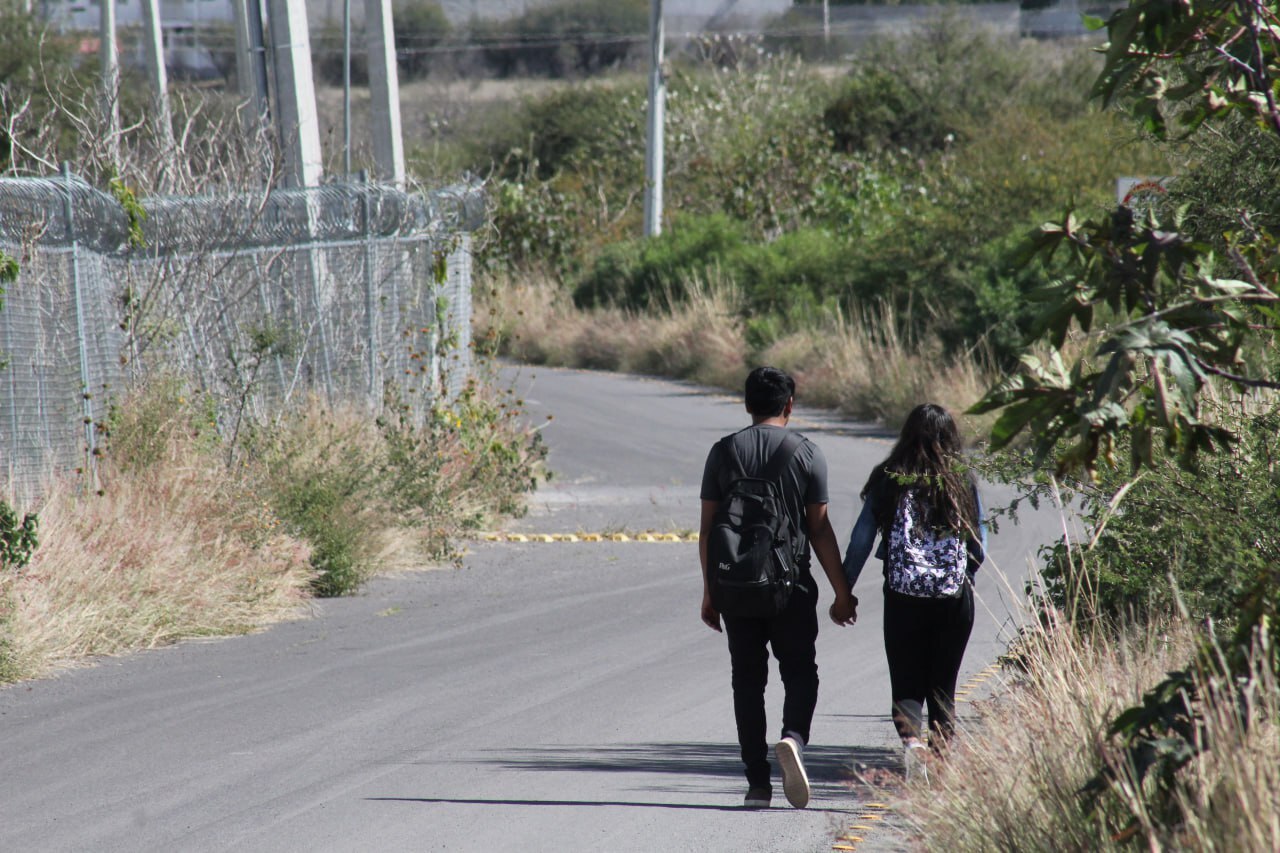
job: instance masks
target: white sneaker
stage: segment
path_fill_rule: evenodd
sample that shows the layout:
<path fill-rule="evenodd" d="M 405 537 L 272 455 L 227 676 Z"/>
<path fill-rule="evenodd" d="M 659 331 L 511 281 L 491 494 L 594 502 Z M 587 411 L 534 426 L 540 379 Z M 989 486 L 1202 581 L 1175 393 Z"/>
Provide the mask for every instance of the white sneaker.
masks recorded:
<path fill-rule="evenodd" d="M 791 806 L 798 809 L 806 808 L 810 798 L 810 786 L 803 762 L 803 744 L 795 738 L 788 736 L 779 741 L 775 748 L 775 754 L 781 768 L 783 792 Z"/>
<path fill-rule="evenodd" d="M 927 785 L 929 781 L 926 757 L 927 753 L 927 745 L 919 741 L 913 741 L 907 744 L 904 753 L 904 766 L 907 783 L 920 783 Z"/>

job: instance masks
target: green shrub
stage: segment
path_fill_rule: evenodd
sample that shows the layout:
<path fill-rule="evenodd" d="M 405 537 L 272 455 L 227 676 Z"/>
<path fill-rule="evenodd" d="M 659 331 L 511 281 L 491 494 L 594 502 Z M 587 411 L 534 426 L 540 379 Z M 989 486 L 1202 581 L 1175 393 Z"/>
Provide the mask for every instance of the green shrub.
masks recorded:
<path fill-rule="evenodd" d="M 452 27 L 438 0 L 413 0 L 397 4 L 394 13 L 394 26 L 397 58 L 400 71 L 410 79 L 426 76 L 432 66 L 432 51 L 450 38 Z"/>
<path fill-rule="evenodd" d="M 717 266 L 732 267 L 747 245 L 748 238 L 746 227 L 722 213 L 704 217 L 682 217 L 657 239 L 626 242 L 606 249 L 574 290 L 574 301 L 580 306 L 616 305 L 620 307 L 643 309 L 681 298 L 684 283 L 692 277 L 703 276 L 708 269 Z"/>
<path fill-rule="evenodd" d="M 312 587 L 319 596 L 340 596 L 354 591 L 377 569 L 372 560 L 377 546 L 374 534 L 389 523 L 379 498 L 380 451 L 375 434 L 360 419 L 314 409 L 294 415 L 272 433 L 250 433 L 250 455 L 260 468 L 260 489 L 273 511 L 293 534 L 311 544 L 311 563 L 316 572 Z"/>
<path fill-rule="evenodd" d="M 16 511 L 5 501 L 0 498 L 0 571 L 20 569 L 27 565 L 38 544 L 38 516 L 33 513 L 24 513 L 20 522 Z"/>
<path fill-rule="evenodd" d="M 1243 592 L 1268 568 L 1280 562 L 1280 474 L 1274 462 L 1280 455 L 1280 407 L 1259 415 L 1226 417 L 1238 430 L 1242 440 L 1229 452 L 1201 457 L 1199 470 L 1191 474 L 1168 461 L 1146 472 L 1131 486 L 1114 515 L 1108 503 L 1127 479 L 1124 473 L 1102 469 L 1098 483 L 1081 488 L 1083 519 L 1094 533 L 1082 542 L 1059 542 L 1048 550 L 1043 574 L 1050 600 L 1072 612 L 1122 619 L 1165 613 L 1182 604 L 1194 620 L 1211 619 L 1230 625 Z"/>
<path fill-rule="evenodd" d="M 493 135 L 481 157 L 483 161 L 474 164 L 479 170 L 491 161 L 499 164 L 498 175 L 508 179 L 549 179 L 566 168 L 581 167 L 604 158 L 613 159 L 628 152 L 636 154 L 643 152 L 643 112 L 638 115 L 628 107 L 627 95 L 640 96 L 637 86 L 575 85 L 523 103 L 509 122 Z"/>
<path fill-rule="evenodd" d="M 776 314 L 784 317 L 812 312 L 822 303 L 832 303 L 846 299 L 851 275 L 849 267 L 851 251 L 847 244 L 823 230 L 807 228 L 784 234 L 773 242 L 747 246 L 731 266 L 744 292 L 750 312 Z"/>
<path fill-rule="evenodd" d="M 150 379 L 144 387 L 120 400 L 112 400 L 105 421 L 98 426 L 106 441 L 107 452 L 116 467 L 127 472 L 142 471 L 157 465 L 170 450 L 173 441 L 178 435 L 195 438 L 202 449 L 216 452 L 220 445 L 214 400 L 192 391 L 184 379 L 174 376 L 159 375 Z"/>
<path fill-rule="evenodd" d="M 939 109 L 929 88 L 919 89 L 908 79 L 888 68 L 864 65 L 853 72 L 836 100 L 824 111 L 823 118 L 839 150 L 849 152 L 904 148 L 917 151 L 929 151 L 943 149 L 959 129 L 955 116 Z"/>
<path fill-rule="evenodd" d="M 1246 218 L 1250 229 L 1280 233 L 1280 196 L 1274 189 L 1280 182 L 1280 141 L 1275 134 L 1257 126 L 1253 122 L 1238 118 L 1231 122 L 1226 132 L 1198 145 L 1194 165 L 1168 182 L 1168 201 L 1171 208 L 1186 207 L 1184 226 L 1204 239 L 1221 243 L 1223 234 L 1244 230 Z"/>
<path fill-rule="evenodd" d="M 594 73 L 626 63 L 633 54 L 633 48 L 644 40 L 636 38 L 647 32 L 649 5 L 641 0 L 563 0 L 553 5 L 531 9 L 513 19 L 474 21 L 470 27 L 470 40 L 480 48 L 490 71 L 501 77 L 520 75 L 563 77 Z"/>

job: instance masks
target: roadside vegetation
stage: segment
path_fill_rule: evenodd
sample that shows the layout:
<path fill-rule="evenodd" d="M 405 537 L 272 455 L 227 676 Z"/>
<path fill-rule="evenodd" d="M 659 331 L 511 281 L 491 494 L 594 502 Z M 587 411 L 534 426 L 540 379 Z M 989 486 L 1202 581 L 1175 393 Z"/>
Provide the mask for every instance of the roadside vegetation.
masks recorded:
<path fill-rule="evenodd" d="M 1274 27 L 1275 7 L 1243 3 L 1176 10 L 1167 18 L 1158 2 L 1137 0 L 1108 19 L 1110 46 L 1091 91 L 1100 101 L 1129 113 L 1159 145 L 1179 139 L 1194 155 L 1161 199 L 1145 210 L 1079 211 L 1042 226 L 1031 242 L 1030 257 L 1061 270 L 1045 289 L 1031 339 L 1043 349 L 989 389 L 973 411 L 997 416 L 990 434 L 996 465 L 1031 498 L 1070 498 L 1083 528 L 1044 551 L 1044 569 L 1032 592 L 1036 627 L 1012 653 L 1013 683 L 937 770 L 934 789 L 908 791 L 905 809 L 931 847 L 971 849 L 1169 849 L 1269 851 L 1280 847 L 1280 457 L 1280 229 L 1274 192 L 1280 148 L 1280 112 L 1274 97 L 1280 67 L 1280 40 Z"/>
<path fill-rule="evenodd" d="M 565 365 L 621 367 L 737 386 L 732 369 L 718 379 L 695 358 L 681 364 L 662 355 L 696 302 L 708 342 L 734 340 L 742 364 L 769 359 L 799 374 L 803 394 L 851 414 L 895 423 L 921 395 L 962 402 L 1014 362 L 1036 314 L 1032 296 L 1055 272 L 1021 265 L 1027 231 L 1070 206 L 1106 206 L 1114 197 L 1116 176 L 1179 172 L 1185 154 L 1175 146 L 1157 146 L 1117 117 L 1088 103 L 1085 94 L 1099 59 L 1079 45 L 1025 44 L 942 19 L 914 37 L 861 50 L 839 68 L 812 65 L 748 42 L 732 53 L 692 50 L 674 61 L 669 81 L 665 226 L 662 237 L 645 242 L 641 234 L 645 93 L 642 80 L 625 74 L 574 84 L 495 113 L 479 132 L 473 124 L 464 139 L 445 132 L 424 147 L 438 161 L 491 175 L 495 225 L 480 260 L 495 282 L 481 311 L 501 352 Z M 869 349 L 882 355 L 869 378 L 857 355 Z M 546 327 L 553 316 L 564 335 Z"/>
<path fill-rule="evenodd" d="M 381 406 L 315 398 L 284 410 L 260 404 L 257 366 L 283 342 L 270 328 L 248 329 L 252 352 L 212 354 L 228 379 L 224 388 L 199 387 L 164 361 L 165 343 L 180 322 L 143 282 L 121 294 L 132 384 L 95 423 L 94 455 L 77 471 L 51 471 L 35 497 L 20 500 L 0 481 L 0 683 L 41 676 L 88 658 L 167 644 L 183 638 L 235 634 L 306 613 L 309 599 L 353 593 L 377 573 L 457 563 L 459 538 L 523 510 L 523 498 L 535 485 L 545 453 L 538 431 L 524 419 L 523 403 L 501 385 L 491 360 L 477 356 L 469 381 L 451 398 L 443 393 L 448 377 L 417 380 L 412 388 L 389 387 Z M 279 176 L 269 138 L 243 130 L 233 97 L 200 87 L 174 86 L 174 133 L 185 145 L 174 158 L 147 112 L 144 86 L 124 85 L 119 135 L 107 134 L 93 64 L 80 62 L 66 40 L 47 30 L 14 0 L 0 0 L 0 175 L 47 175 L 64 158 L 94 185 L 109 189 L 130 217 L 131 241 L 142 241 L 139 199 L 149 194 L 262 194 Z M 40 248 L 37 241 L 12 256 L 0 252 L 0 312 L 7 287 L 40 285 L 21 278 L 22 267 Z M 176 262 L 170 275 L 199 280 L 203 258 L 196 252 Z M 432 399 L 432 405 L 407 407 L 405 395 Z"/>
<path fill-rule="evenodd" d="M 53 478 L 41 500 L 21 515 L 0 501 L 0 539 L 6 546 L 0 565 L 0 682 L 36 677 L 83 658 L 163 645 L 183 638 L 244 633 L 274 621 L 305 615 L 309 598 L 350 594 L 375 574 L 454 563 L 460 536 L 505 516 L 520 513 L 545 453 L 538 434 L 521 420 L 521 404 L 483 375 L 456 401 L 436 407 L 421 425 L 393 404 L 375 418 L 366 409 L 313 402 L 270 424 L 259 424 L 234 448 L 218 435 L 211 402 L 176 378 L 155 378 L 120 402 L 104 425 L 97 491 L 76 475 Z"/>
<path fill-rule="evenodd" d="M 1278 53 L 1273 28 L 1253 26 L 1249 3 L 1175 12 L 1139 0 L 1112 21 L 1117 46 L 1103 55 L 1076 45 L 1002 39 L 944 20 L 913 37 L 857 51 L 838 66 L 808 64 L 768 42 L 709 41 L 671 61 L 664 235 L 640 240 L 644 84 L 623 73 L 528 97 L 515 108 L 469 117 L 486 131 L 460 140 L 445 129 L 428 141 L 434 162 L 491 174 L 496 226 L 482 258 L 488 277 L 477 338 L 492 351 L 529 361 L 660 374 L 736 389 L 747 366 L 769 361 L 796 372 L 804 399 L 891 424 L 926 397 L 969 412 L 971 432 L 987 437 L 984 475 L 1016 486 L 1019 502 L 1065 503 L 1070 533 L 1044 550 L 1028 596 L 1028 628 L 1008 653 L 1003 685 L 932 774 L 932 787 L 899 791 L 900 810 L 925 849 L 1279 849 L 1280 665 L 1280 496 L 1277 359 L 1280 112 L 1273 105 Z M 1116 177 L 1176 176 L 1164 189 L 1129 211 L 1116 209 Z"/>

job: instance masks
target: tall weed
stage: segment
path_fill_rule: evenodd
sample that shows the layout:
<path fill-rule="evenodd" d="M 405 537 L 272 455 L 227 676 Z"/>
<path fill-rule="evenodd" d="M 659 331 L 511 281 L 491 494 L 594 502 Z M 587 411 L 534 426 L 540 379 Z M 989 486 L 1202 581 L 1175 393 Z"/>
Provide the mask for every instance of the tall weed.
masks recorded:
<path fill-rule="evenodd" d="M 795 373 L 805 402 L 834 408 L 856 417 L 896 424 L 919 402 L 931 399 L 960 412 L 978 398 L 991 379 L 980 357 L 950 358 L 935 337 L 904 338 L 892 308 L 884 303 L 868 314 L 844 315 L 837 311 L 797 311 L 782 325 L 751 317 L 736 282 L 713 269 L 708 278 L 686 278 L 680 289 L 683 298 L 658 297 L 647 312 L 615 307 L 577 308 L 565 288 L 546 275 L 524 274 L 500 281 L 483 296 L 482 310 L 477 313 L 478 337 L 505 354 L 534 363 L 646 373 L 686 379 L 737 391 L 752 364 L 769 362 Z"/>
<path fill-rule="evenodd" d="M 275 515 L 244 478 L 227 471 L 219 454 L 203 442 L 198 425 L 178 407 L 161 416 L 169 400 L 127 402 L 115 415 L 123 434 L 143 435 L 125 413 L 135 408 L 144 412 L 137 420 L 165 425 L 149 433 L 145 447 L 125 449 L 118 434 L 111 436 L 109 447 L 120 448 L 120 464 L 109 454 L 100 462 L 101 493 L 88 492 L 79 481 L 55 481 L 39 504 L 40 544 L 25 570 L 0 572 L 0 680 L 32 677 L 84 657 L 158 646 L 185 637 L 240 633 L 298 613 L 312 576 L 307 545 L 284 532 Z"/>
<path fill-rule="evenodd" d="M 85 657 L 153 647 L 187 637 L 239 633 L 297 614 L 309 596 L 349 593 L 375 572 L 420 566 L 457 557 L 450 538 L 496 515 L 519 513 L 545 453 L 539 434 L 522 423 L 520 405 L 495 390 L 488 378 L 472 383 L 456 401 L 438 406 L 425 425 L 390 411 L 381 419 L 355 407 L 310 404 L 271 424 L 253 424 L 230 468 L 209 408 L 179 380 L 160 378 L 114 408 L 107 420 L 99 468 L 100 492 L 90 492 L 77 479 L 52 482 L 38 507 L 39 543 L 26 566 L 0 566 L 0 682 L 36 676 Z"/>
<path fill-rule="evenodd" d="M 921 844 L 936 850 L 1133 850 L 1135 838 L 1154 838 L 1152 849 L 1262 851 L 1280 850 L 1280 688 L 1268 666 L 1257 666 L 1240 685 L 1206 684 L 1202 738 L 1208 747 L 1179 775 L 1176 819 L 1152 813 L 1143 789 L 1107 733 L 1117 709 L 1139 703 L 1144 689 L 1187 660 L 1197 641 L 1198 627 L 1176 617 L 1160 626 L 1115 633 L 1082 631 L 1054 618 L 1027 637 L 1018 657 L 1021 668 L 998 698 L 980 706 L 980 718 L 963 730 L 943 760 L 930 767 L 930 785 L 907 788 L 901 808 Z M 1100 765 L 1113 767 L 1119 780 L 1092 814 L 1085 810 L 1081 789 Z"/>

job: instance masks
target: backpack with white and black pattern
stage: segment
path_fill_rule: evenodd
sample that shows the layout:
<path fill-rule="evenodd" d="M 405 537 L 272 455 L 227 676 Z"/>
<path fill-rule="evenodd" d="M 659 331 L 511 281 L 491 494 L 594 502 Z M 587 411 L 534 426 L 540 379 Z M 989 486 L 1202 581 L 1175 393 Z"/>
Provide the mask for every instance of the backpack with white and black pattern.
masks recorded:
<path fill-rule="evenodd" d="M 968 551 L 964 538 L 955 531 L 931 529 L 923 523 L 914 491 L 908 488 L 900 497 L 887 533 L 886 585 L 888 589 L 906 595 L 924 598 L 947 598 L 961 596 L 967 579 Z"/>

